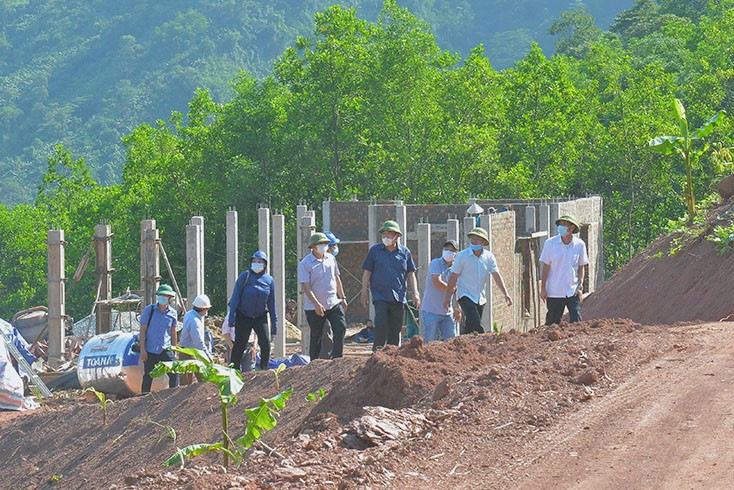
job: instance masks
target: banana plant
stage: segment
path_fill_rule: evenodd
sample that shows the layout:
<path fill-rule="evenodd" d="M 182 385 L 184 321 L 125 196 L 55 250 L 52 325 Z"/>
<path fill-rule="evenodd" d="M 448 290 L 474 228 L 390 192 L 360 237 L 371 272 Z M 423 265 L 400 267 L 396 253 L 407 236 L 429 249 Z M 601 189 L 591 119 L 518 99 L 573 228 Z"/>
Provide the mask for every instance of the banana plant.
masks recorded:
<path fill-rule="evenodd" d="M 222 442 L 215 444 L 199 444 L 182 449 L 176 453 L 181 456 L 201 454 L 206 451 L 221 451 L 224 455 L 224 467 L 228 466 L 230 457 L 234 456 L 229 450 L 230 439 L 228 433 L 228 406 L 237 404 L 237 395 L 244 386 L 243 378 L 237 369 L 219 364 L 212 361 L 200 350 L 193 348 L 172 347 L 177 351 L 193 357 L 193 359 L 159 362 L 150 374 L 151 377 L 157 377 L 171 372 L 180 374 L 191 373 L 199 373 L 204 381 L 213 383 L 218 386 L 222 421 Z M 183 456 L 180 461 L 183 463 Z"/>
<path fill-rule="evenodd" d="M 688 220 L 690 224 L 696 213 L 692 173 L 693 166 L 701 155 L 708 149 L 707 143 L 697 150 L 694 147 L 695 142 L 704 138 L 712 133 L 722 123 L 727 113 L 723 110 L 718 111 L 710 120 L 697 129 L 690 132 L 686 115 L 686 111 L 681 101 L 676 98 L 674 104 L 677 121 L 679 128 L 680 136 L 659 136 L 650 140 L 648 144 L 648 149 L 661 154 L 678 154 L 683 158 L 686 168 L 686 183 L 684 195 L 688 211 Z"/>

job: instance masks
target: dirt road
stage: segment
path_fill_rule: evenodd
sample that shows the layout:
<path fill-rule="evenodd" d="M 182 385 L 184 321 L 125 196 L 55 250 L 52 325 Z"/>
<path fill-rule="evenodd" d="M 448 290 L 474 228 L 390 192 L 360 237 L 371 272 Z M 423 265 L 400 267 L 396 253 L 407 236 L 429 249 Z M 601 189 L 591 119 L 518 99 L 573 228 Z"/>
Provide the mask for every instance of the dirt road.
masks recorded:
<path fill-rule="evenodd" d="M 658 358 L 635 374 L 610 394 L 572 415 L 530 447 L 525 448 L 523 457 L 530 463 L 515 470 L 518 478 L 516 488 L 651 489 L 734 488 L 734 329 L 732 323 L 714 323 L 690 328 L 691 345 Z"/>

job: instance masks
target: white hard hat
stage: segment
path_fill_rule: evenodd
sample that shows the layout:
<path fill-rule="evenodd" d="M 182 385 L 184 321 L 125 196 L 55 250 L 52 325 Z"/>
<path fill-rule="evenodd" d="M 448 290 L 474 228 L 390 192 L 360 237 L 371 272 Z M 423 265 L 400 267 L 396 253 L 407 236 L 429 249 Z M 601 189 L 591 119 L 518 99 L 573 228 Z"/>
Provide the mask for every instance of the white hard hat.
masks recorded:
<path fill-rule="evenodd" d="M 211 307 L 211 303 L 209 297 L 205 294 L 201 294 L 196 297 L 193 302 L 193 306 L 197 308 L 203 309 Z"/>

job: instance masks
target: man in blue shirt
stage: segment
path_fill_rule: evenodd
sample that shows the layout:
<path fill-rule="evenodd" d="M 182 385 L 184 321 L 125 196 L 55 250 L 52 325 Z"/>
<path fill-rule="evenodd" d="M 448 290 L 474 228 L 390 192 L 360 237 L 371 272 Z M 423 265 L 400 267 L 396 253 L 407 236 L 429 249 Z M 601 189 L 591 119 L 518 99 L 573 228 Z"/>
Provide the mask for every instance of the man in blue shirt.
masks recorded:
<path fill-rule="evenodd" d="M 275 290 L 273 277 L 265 272 L 268 257 L 265 252 L 258 250 L 251 257 L 250 268 L 240 274 L 235 284 L 230 301 L 230 308 L 229 319 L 235 326 L 235 338 L 232 350 L 231 361 L 239 370 L 246 345 L 253 329 L 256 333 L 261 354 L 260 368 L 264 370 L 268 369 L 270 356 L 270 341 L 267 330 L 267 315 L 269 314 L 271 322 L 270 335 L 275 336 L 277 332 L 278 320 L 275 305 Z"/>
<path fill-rule="evenodd" d="M 375 327 L 373 350 L 381 349 L 386 344 L 399 345 L 404 316 L 404 310 L 408 285 L 411 290 L 415 307 L 420 309 L 420 298 L 415 275 L 415 265 L 410 250 L 398 242 L 402 233 L 396 221 L 387 220 L 378 231 L 381 232 L 382 242 L 371 247 L 362 266 L 364 270 L 362 281 L 361 301 L 364 306 L 368 307 L 371 292 L 375 313 L 374 323 Z"/>
<path fill-rule="evenodd" d="M 209 348 L 206 344 L 205 335 L 205 326 L 204 319 L 211 305 L 209 297 L 205 294 L 200 294 L 193 300 L 192 309 L 187 312 L 184 316 L 179 345 L 184 348 L 194 348 L 199 350 L 211 360 L 212 358 Z M 182 374 L 181 385 L 187 385 L 193 383 L 194 375 L 193 373 Z M 183 353 L 179 354 L 180 359 L 193 359 L 193 357 Z M 200 382 L 204 379 L 200 373 L 196 373 L 196 379 Z"/>
<path fill-rule="evenodd" d="M 141 348 L 140 356 L 144 366 L 144 372 L 141 389 L 142 393 L 150 393 L 152 382 L 150 373 L 158 362 L 176 361 L 175 352 L 170 349 L 177 344 L 177 312 L 170 304 L 171 299 L 175 297 L 173 289 L 168 284 L 162 284 L 156 291 L 156 304 L 148 305 L 141 313 L 139 341 Z M 178 387 L 178 374 L 169 372 L 169 387 Z"/>
<path fill-rule="evenodd" d="M 345 310 L 347 305 L 337 263 L 333 255 L 327 252 L 330 240 L 324 233 L 315 233 L 310 237 L 309 246 L 312 252 L 305 256 L 299 264 L 298 271 L 298 281 L 304 293 L 304 308 L 310 329 L 309 354 L 313 360 L 320 356 L 324 324 L 328 319 L 333 332 L 333 345 L 329 358 L 342 358 L 344 338 L 346 330 Z"/>
<path fill-rule="evenodd" d="M 439 332 L 443 341 L 456 336 L 456 325 L 460 320 L 460 308 L 454 309 L 451 303 L 445 309 L 443 300 L 450 274 L 450 268 L 458 251 L 458 243 L 454 240 L 448 240 L 443 244 L 442 256 L 431 261 L 426 279 L 421 314 L 421 319 L 424 329 L 423 339 L 427 342 L 438 340 Z"/>

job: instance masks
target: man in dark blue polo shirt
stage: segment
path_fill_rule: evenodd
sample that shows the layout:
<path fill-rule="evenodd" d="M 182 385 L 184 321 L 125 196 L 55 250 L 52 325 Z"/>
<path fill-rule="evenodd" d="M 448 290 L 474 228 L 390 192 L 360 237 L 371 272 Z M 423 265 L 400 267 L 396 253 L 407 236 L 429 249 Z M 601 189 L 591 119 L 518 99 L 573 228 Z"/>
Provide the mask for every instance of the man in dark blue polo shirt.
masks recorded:
<path fill-rule="evenodd" d="M 381 349 L 386 344 L 399 345 L 403 321 L 407 290 L 409 285 L 415 306 L 420 309 L 420 298 L 415 275 L 415 265 L 410 250 L 398 242 L 402 233 L 396 221 L 387 220 L 379 230 L 383 242 L 371 247 L 362 266 L 364 270 L 362 281 L 361 302 L 366 308 L 369 303 L 369 295 L 371 291 L 375 313 L 374 324 L 375 328 L 373 350 Z"/>

